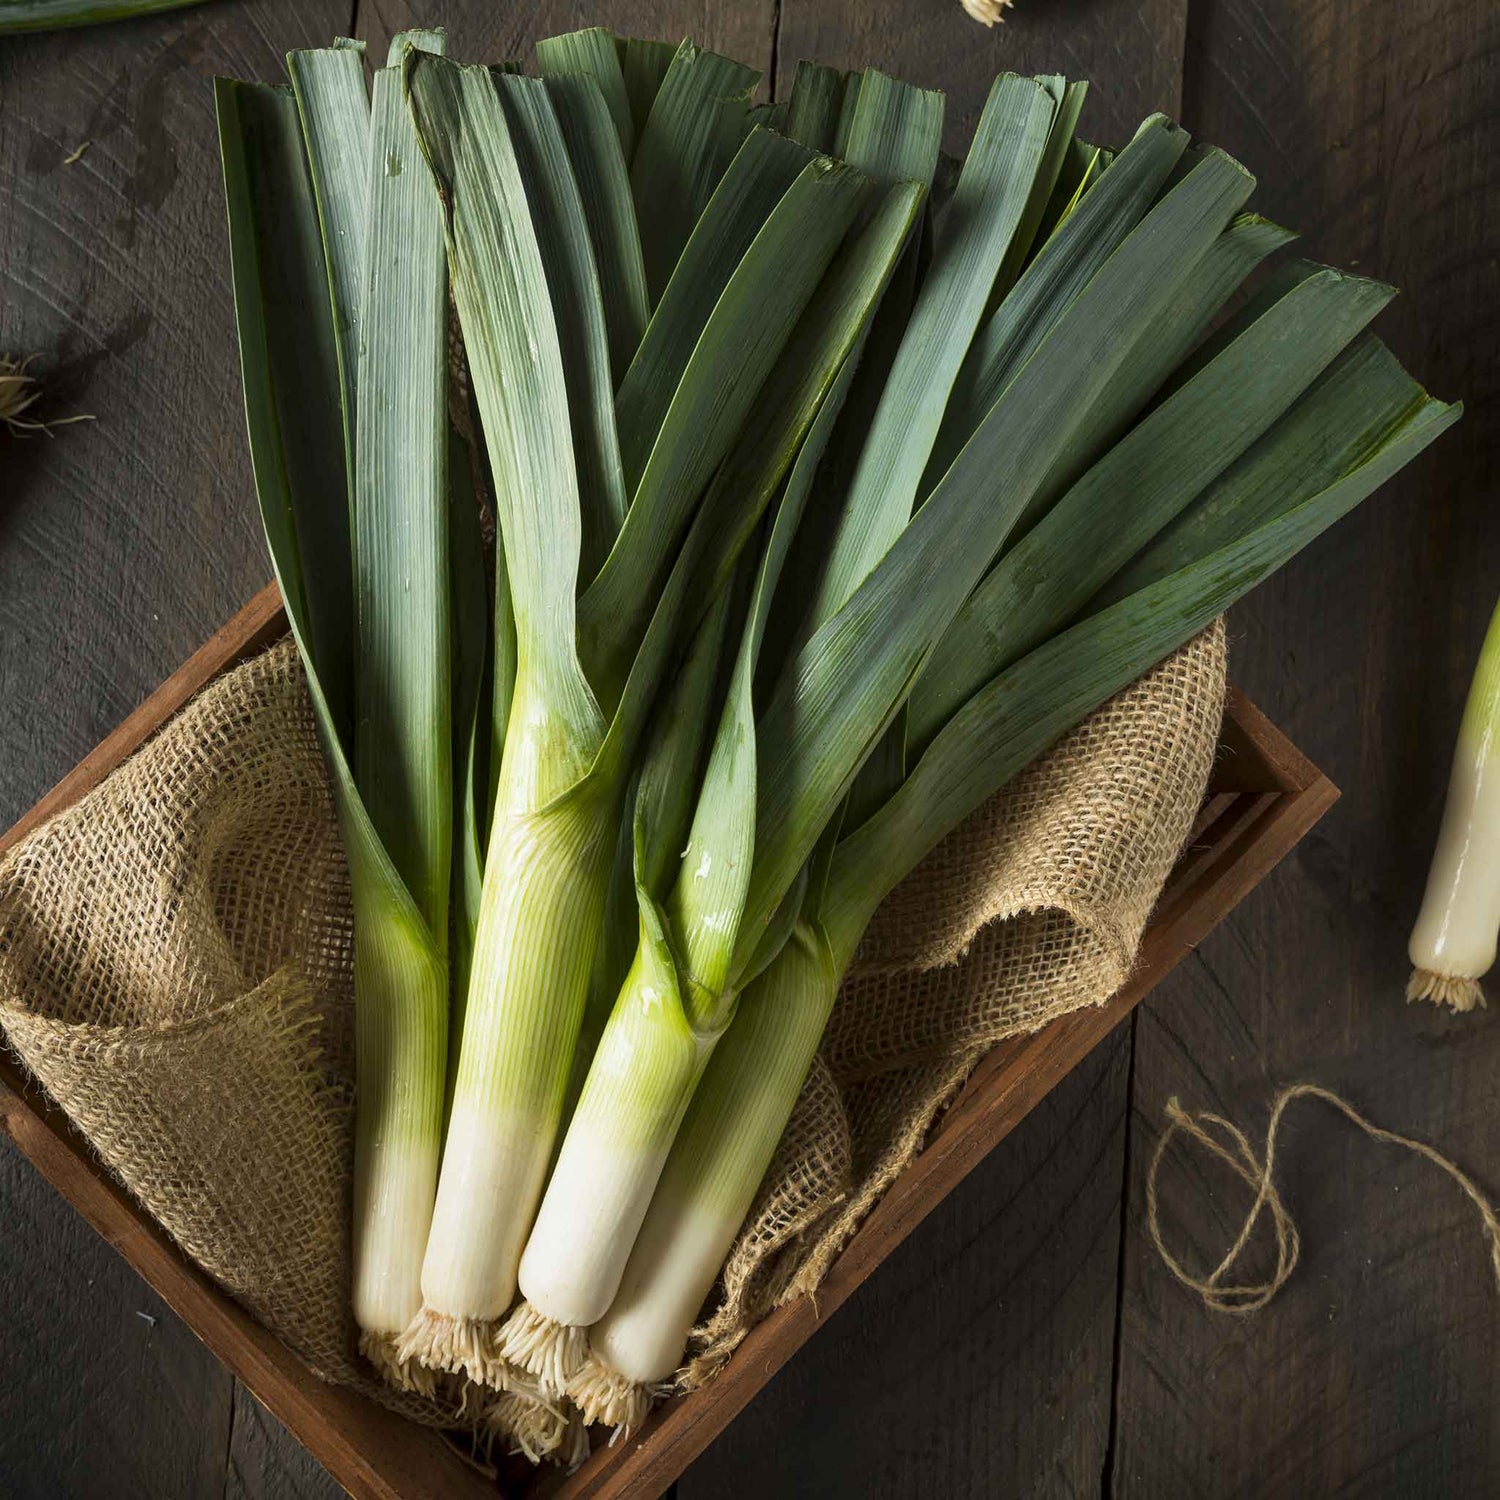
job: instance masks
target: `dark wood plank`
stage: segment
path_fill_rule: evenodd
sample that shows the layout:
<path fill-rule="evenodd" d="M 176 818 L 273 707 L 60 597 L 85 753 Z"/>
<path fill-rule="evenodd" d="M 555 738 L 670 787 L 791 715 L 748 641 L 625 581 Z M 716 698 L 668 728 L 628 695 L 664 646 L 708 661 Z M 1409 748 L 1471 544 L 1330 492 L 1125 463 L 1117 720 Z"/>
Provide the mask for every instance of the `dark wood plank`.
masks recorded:
<path fill-rule="evenodd" d="M 45 415 L 90 411 L 97 420 L 22 441 L 0 436 L 0 695 L 0 823 L 8 824 L 82 756 L 270 576 L 248 483 L 210 84 L 214 72 L 276 77 L 284 48 L 348 25 L 348 0 L 257 0 L 58 37 L 8 38 L 0 48 L 0 339 L 7 353 L 34 353 L 48 388 Z M 235 1385 L 218 1361 L 7 1143 L 0 1148 L 0 1278 L 11 1291 L 0 1359 L 0 1488 L 17 1496 L 205 1497 L 224 1488 Z"/>
<path fill-rule="evenodd" d="M 1404 289 L 1380 330 L 1434 392 L 1470 401 L 1467 420 L 1420 463 L 1234 615 L 1234 675 L 1347 790 L 1339 809 L 1165 988 L 1138 1028 L 1131 1202 L 1113 1486 L 1119 1495 L 1215 1493 L 1484 1494 L 1500 1489 L 1500 1328 L 1483 1244 L 1469 1209 L 1441 1177 L 1364 1138 L 1315 1104 L 1297 1107 L 1281 1149 L 1289 1203 L 1303 1230 L 1304 1264 L 1273 1306 L 1243 1322 L 1210 1314 L 1170 1279 L 1143 1236 L 1141 1183 L 1166 1097 L 1219 1110 L 1257 1132 L 1275 1086 L 1309 1077 L 1339 1090 L 1382 1124 L 1435 1142 L 1500 1191 L 1500 1025 L 1494 1011 L 1463 1018 L 1402 1004 L 1406 937 L 1421 891 L 1463 692 L 1497 587 L 1500 517 L 1493 504 L 1500 199 L 1493 78 L 1500 55 L 1500 15 L 1493 6 L 1437 0 L 1196 0 L 1189 42 L 1185 120 L 1262 175 L 1257 207 L 1305 232 L 1304 252 L 1390 280 Z M 1169 1232 L 1194 1265 L 1211 1266 L 1238 1228 L 1241 1197 L 1218 1173 L 1181 1158 L 1165 1185 Z"/>
<path fill-rule="evenodd" d="M 0 1148 L 0 1284 L 7 1288 L 5 1330 L 0 1345 L 0 1490 L 18 1500 L 58 1496 L 116 1496 L 148 1500 L 197 1500 L 222 1488 L 233 1401 L 233 1379 L 184 1324 L 57 1194 L 56 1189 L 8 1144 Z"/>
<path fill-rule="evenodd" d="M 1157 109 L 1174 115 L 1178 109 L 1187 0 L 1020 0 L 1003 25 L 987 30 L 969 19 L 956 0 L 889 0 L 874 6 L 855 0 L 782 0 L 777 50 L 777 81 L 788 89 L 798 60 L 808 58 L 844 67 L 872 66 L 947 94 L 947 143 L 960 150 L 971 136 L 994 76 L 1005 70 L 1022 74 L 1061 72 L 1071 78 L 1092 80 L 1081 129 L 1101 144 L 1123 144 L 1144 116 Z"/>
<path fill-rule="evenodd" d="M 620 35 L 679 40 L 684 36 L 751 66 L 769 69 L 775 0 L 750 0 L 734 4 L 714 4 L 699 0 L 612 0 L 607 6 L 581 7 L 568 0 L 543 0 L 521 7 L 485 3 L 477 0 L 359 0 L 357 33 L 368 42 L 371 60 L 382 61 L 392 34 L 413 25 L 445 27 L 450 55 L 465 61 L 497 62 L 508 58 L 528 58 L 537 39 L 589 25 L 607 25 Z"/>
<path fill-rule="evenodd" d="M 228 1468 L 224 1486 L 224 1500 L 336 1500 L 346 1492 L 305 1450 L 288 1438 L 283 1426 L 241 1386 L 235 1387 Z"/>
<path fill-rule="evenodd" d="M 852 1302 L 841 1308 L 679 1483 L 680 1500 L 712 1500 L 737 1493 L 805 1497 L 884 1495 L 945 1500 L 994 1495 L 1075 1496 L 1090 1492 L 1102 1469 L 1108 1434 L 1107 1392 L 1113 1356 L 1129 1033 L 1123 1026 L 1089 1056 L 905 1243 Z"/>
<path fill-rule="evenodd" d="M 1048 1253 L 1014 1258 L 989 1242 L 960 1251 L 951 1232 L 923 1225 L 901 1253 L 948 1327 L 963 1326 L 965 1353 L 911 1372 L 902 1367 L 899 1309 L 908 1284 L 887 1268 L 864 1289 L 858 1305 L 800 1354 L 798 1360 L 690 1470 L 681 1487 L 684 1500 L 737 1493 L 746 1472 L 780 1493 L 966 1495 L 1088 1492 L 1100 1471 L 1110 1397 L 1111 1359 L 1095 1341 L 1113 1305 L 1094 1278 L 1113 1275 L 1119 1254 L 1114 1209 L 1121 1195 L 1124 1168 L 1117 1131 L 1125 1110 L 1129 1036 L 1112 1039 L 1088 1110 L 1049 1104 L 1041 1112 L 1065 1141 L 1036 1126 L 1036 1139 L 1065 1159 L 1093 1162 L 1086 1190 L 1068 1172 L 1035 1175 L 1037 1156 L 1010 1143 L 956 1192 L 942 1223 L 988 1221 L 1002 1204 L 1022 1202 Z M 892 0 L 874 7 L 851 0 L 782 0 L 776 79 L 785 91 L 800 57 L 846 66 L 874 66 L 948 93 L 947 143 L 957 149 L 969 138 L 995 73 L 1057 71 L 1093 81 L 1082 128 L 1101 141 L 1124 141 L 1146 113 L 1178 109 L 1187 0 L 1021 0 L 1004 25 L 988 32 L 968 19 L 955 0 Z M 871 1339 L 863 1400 L 850 1400 L 848 1382 L 861 1360 L 861 1337 Z M 1080 1283 L 1076 1301 L 1057 1297 L 1057 1267 L 1075 1267 Z M 1014 1310 L 1046 1306 L 1053 1317 L 1015 1321 Z M 825 1448 L 818 1434 L 839 1433 Z M 1045 1417 L 1027 1418 L 1045 1401 Z"/>

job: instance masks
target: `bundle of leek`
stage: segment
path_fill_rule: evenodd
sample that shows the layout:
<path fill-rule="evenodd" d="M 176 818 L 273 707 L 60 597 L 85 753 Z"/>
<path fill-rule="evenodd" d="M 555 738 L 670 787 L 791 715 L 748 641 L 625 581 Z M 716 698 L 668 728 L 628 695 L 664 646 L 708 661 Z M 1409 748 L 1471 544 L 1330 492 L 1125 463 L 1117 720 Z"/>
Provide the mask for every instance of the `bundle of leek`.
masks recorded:
<path fill-rule="evenodd" d="M 831 696 L 816 667 L 816 649 L 846 629 L 852 605 L 817 614 L 847 596 L 855 606 L 895 578 L 939 590 L 952 572 L 908 573 L 930 533 L 953 527 L 967 491 L 993 493 L 996 460 L 1007 454 L 994 555 L 1013 516 L 1034 521 L 937 630 L 905 708 L 903 745 L 871 760 L 810 865 L 791 938 L 749 989 L 687 1103 L 661 1099 L 662 1067 L 640 1042 L 612 1053 L 611 1040 L 641 1037 L 653 1012 L 636 1002 L 616 1010 L 594 1066 L 624 1103 L 611 1122 L 618 1141 L 641 1116 L 657 1120 L 655 1171 L 659 1173 L 663 1120 L 676 1138 L 647 1214 L 604 1220 L 607 1230 L 634 1244 L 621 1279 L 618 1238 L 593 1293 L 610 1308 L 589 1335 L 596 1357 L 567 1381 L 587 1420 L 636 1421 L 650 1386 L 670 1374 L 779 1139 L 859 937 L 882 899 L 947 831 L 1092 708 L 1174 649 L 1424 447 L 1459 413 L 1425 397 L 1374 340 L 1358 335 L 1391 294 L 1387 287 L 1305 264 L 1290 265 L 1186 362 L 1178 364 L 1247 269 L 1286 236 L 1255 219 L 1231 219 L 1249 182 L 1234 164 L 1211 152 L 1174 171 L 1185 139 L 1150 121 L 1035 258 L 964 357 L 970 381 L 948 403 L 943 432 L 957 453 L 906 526 L 846 596 L 836 570 L 872 534 L 859 479 L 885 453 L 880 411 L 863 442 L 832 548 L 815 547 L 827 583 L 793 652 L 769 686 L 760 732 L 795 785 L 814 779 L 792 740 L 775 739 L 777 703 L 796 700 L 806 723 Z M 535 1277 L 559 1306 L 557 1265 L 597 1269 L 595 1200 L 564 1235 L 551 1229 Z M 901 390 L 900 370 L 925 333 L 920 313 L 946 263 L 942 235 L 885 389 Z M 589 1131 L 597 1158 L 606 1140 L 586 1090 L 546 1202 L 563 1178 L 575 1131 Z M 756 840 L 780 833 L 786 814 L 773 779 L 759 797 Z M 1163 397 L 1110 449 L 1106 435 L 1140 411 L 1176 366 Z M 1031 401 L 1055 417 L 1048 434 L 1024 445 Z M 996 395 L 966 408 L 962 397 L 987 386 Z M 763 899 L 768 912 L 790 885 L 777 882 Z M 1082 409 L 1069 407 L 1080 383 L 1093 382 Z M 1023 365 L 1021 328 L 1038 357 Z M 888 608 L 880 637 L 897 629 Z M 884 485 L 870 503 L 890 505 Z"/>
<path fill-rule="evenodd" d="M 1107 579 L 1288 408 L 1387 298 L 1383 287 L 1295 268 L 1284 291 L 1214 358 L 1207 349 L 1167 402 L 1099 459 L 1049 512 L 1052 497 L 1151 396 L 1252 261 L 1282 237 L 1253 221 L 1230 225 L 1251 187 L 1247 173 L 1218 153 L 1201 153 L 1175 178 L 1187 137 L 1164 121 L 1150 120 L 1033 261 L 1029 242 L 1055 186 L 1081 98 L 1060 79 L 997 79 L 888 369 L 872 358 L 879 387 L 870 423 L 855 408 L 844 428 L 858 435 L 848 490 L 825 524 L 796 529 L 828 433 L 815 430 L 799 458 L 761 576 L 675 879 L 664 880 L 636 808 L 641 947 L 602 1038 L 521 1266 L 527 1303 L 512 1320 L 505 1353 L 532 1373 L 570 1389 L 587 1350 L 581 1328 L 609 1309 L 678 1124 L 747 983 L 773 959 L 798 915 L 809 862 L 826 877 L 837 836 L 825 834 L 847 795 L 846 824 L 868 816 L 900 786 L 903 750 L 920 752 L 964 701 L 1008 661 L 1061 628 Z M 852 158 L 862 149 L 861 123 L 894 153 L 941 120 L 918 93 L 871 74 L 840 90 L 809 68 L 792 91 L 787 129 L 835 132 Z M 810 602 L 782 658 L 755 683 L 765 621 L 787 549 Z M 1041 514 L 1041 520 L 991 569 L 1014 526 Z M 1026 264 L 1026 273 L 987 315 L 1002 276 Z M 1116 521 L 1107 539 L 1091 536 L 1106 506 Z M 887 732 L 916 684 L 904 720 Z"/>
<path fill-rule="evenodd" d="M 221 84 L 220 109 L 251 443 L 262 510 L 332 770 L 355 902 L 360 1095 L 355 1300 L 367 1350 L 400 1383 L 452 1370 L 497 1388 L 563 1438 L 556 1393 L 569 1391 L 590 1419 L 633 1421 L 648 1385 L 669 1374 L 784 1126 L 846 968 L 878 902 L 956 822 L 1105 698 L 1167 654 L 1404 463 L 1457 414 L 1425 397 L 1362 329 L 1390 295 L 1375 283 L 1293 263 L 1205 339 L 1236 287 L 1288 235 L 1241 211 L 1254 183 L 1240 166 L 1156 115 L 1115 155 L 1075 137 L 1084 88 L 1057 77 L 997 79 L 952 189 L 938 190 L 942 97 L 883 76 L 802 65 L 786 104 L 751 109 L 757 74 L 712 54 L 585 31 L 539 44 L 540 78 L 447 62 L 436 33 L 399 37 L 368 108 L 352 47 L 292 55 L 294 92 Z M 444 243 L 498 520 L 493 627 L 488 625 L 473 485 L 446 425 Z M 459 988 L 447 1047 L 449 920 Z"/>

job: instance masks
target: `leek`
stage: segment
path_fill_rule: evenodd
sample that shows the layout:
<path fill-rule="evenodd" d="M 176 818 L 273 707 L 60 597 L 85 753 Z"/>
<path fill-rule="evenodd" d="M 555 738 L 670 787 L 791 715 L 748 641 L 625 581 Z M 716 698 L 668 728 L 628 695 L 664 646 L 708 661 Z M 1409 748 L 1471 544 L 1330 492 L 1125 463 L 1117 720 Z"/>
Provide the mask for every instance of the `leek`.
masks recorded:
<path fill-rule="evenodd" d="M 195 6 L 203 0 L 7 0 L 0 8 L 0 34 L 7 34 L 73 28 L 125 20 Z"/>
<path fill-rule="evenodd" d="M 519 1282 L 530 1304 L 507 1326 L 504 1355 L 560 1388 L 581 1356 L 580 1340 L 556 1336 L 552 1324 L 582 1329 L 606 1305 L 676 1124 L 715 1036 L 725 1024 L 722 970 L 735 937 L 732 914 L 750 867 L 746 841 L 753 816 L 753 716 L 749 693 L 770 595 L 807 492 L 794 479 L 780 507 L 736 653 L 730 696 L 693 814 L 699 735 L 713 702 L 717 651 L 710 641 L 726 628 L 727 595 L 711 612 L 664 716 L 665 728 L 644 763 L 635 805 L 634 863 L 641 943 L 610 1016 L 522 1261 Z M 870 316 L 912 229 L 922 195 L 911 186 L 884 192 L 870 222 L 831 268 L 746 427 L 744 439 L 713 487 L 769 493 L 809 425 Z M 715 907 L 716 953 L 695 950 L 692 941 L 708 929 L 679 910 L 684 890 Z M 686 934 L 682 982 L 672 952 L 678 934 Z M 644 1092 L 622 1087 L 621 1079 L 643 1078 Z M 579 1235 L 578 1215 L 587 1215 L 590 1232 Z"/>
<path fill-rule="evenodd" d="M 451 741 L 448 716 L 444 283 L 441 235 L 391 71 L 377 76 L 374 119 L 350 74 L 359 54 L 343 49 L 289 60 L 299 92 L 221 80 L 216 89 L 251 455 L 272 559 L 308 679 L 349 864 L 355 924 L 357 1106 L 354 1229 L 354 1305 L 363 1350 L 399 1385 L 427 1383 L 396 1356 L 393 1341 L 420 1304 L 420 1266 L 440 1147 L 446 1034 Z M 344 191 L 333 166 L 366 175 L 366 192 Z"/>
<path fill-rule="evenodd" d="M 1465 1012 L 1485 1003 L 1480 980 L 1494 964 L 1500 919 L 1500 859 L 1497 855 L 1497 831 L 1500 827 L 1500 787 L 1494 762 L 1500 719 L 1500 611 L 1498 607 L 1486 633 L 1458 732 L 1445 805 L 1422 905 L 1408 945 L 1413 971 L 1407 990 L 1408 1000 L 1432 1000 Z"/>
<path fill-rule="evenodd" d="M 670 1376 L 776 1147 L 859 939 L 880 901 L 948 831 L 1088 712 L 1186 640 L 1351 508 L 1449 426 L 1460 410 L 1429 399 L 1410 383 L 1374 445 L 1364 440 L 1366 417 L 1377 387 L 1351 379 L 1340 387 L 1341 402 L 1325 405 L 1317 432 L 1284 418 L 1196 505 L 1213 520 L 1198 529 L 1202 550 L 1187 563 L 1094 612 L 999 672 L 953 714 L 894 795 L 875 814 L 837 840 L 818 889 L 810 889 L 795 936 L 745 997 L 735 1021 L 715 1052 L 680 1129 L 611 1309 L 589 1333 L 594 1358 L 569 1388 L 589 1419 L 631 1425 L 640 1420 L 654 1385 Z M 1379 346 L 1356 345 L 1332 371 L 1325 388 L 1374 360 L 1400 375 Z"/>
<path fill-rule="evenodd" d="M 659 887 L 638 875 L 642 943 L 604 1033 L 521 1266 L 520 1286 L 529 1304 L 513 1321 L 506 1354 L 557 1386 L 566 1383 L 582 1353 L 581 1337 L 567 1338 L 556 1325 L 580 1330 L 607 1308 L 675 1129 L 714 1043 L 730 1020 L 742 978 L 767 941 L 762 923 L 743 936 L 739 928 L 757 863 L 767 855 L 756 840 L 757 728 L 752 692 L 769 606 L 808 495 L 794 480 L 772 533 L 731 674 L 727 698 L 685 849 Z M 1042 87 L 1006 76 L 998 83 L 980 126 L 982 146 L 971 159 L 961 225 L 936 263 L 905 348 L 914 352 L 893 376 L 904 402 L 931 381 L 933 361 L 955 371 L 1024 206 L 1054 104 Z M 890 716 L 907 675 L 897 670 L 887 682 L 852 681 L 840 694 L 842 711 L 787 751 L 847 778 L 857 769 L 865 736 Z M 869 270 L 853 277 L 870 285 L 823 378 L 830 380 L 862 328 L 908 239 L 912 206 L 890 195 L 867 235 Z M 884 463 L 906 465 L 906 494 L 914 491 L 941 409 L 931 403 L 925 421 L 901 423 L 888 405 L 882 439 L 873 445 Z M 789 883 L 840 800 L 822 788 L 788 840 L 803 853 L 782 852 Z M 898 635 L 886 649 L 897 664 L 911 646 Z M 656 831 L 647 826 L 637 831 L 638 859 Z M 891 504 L 885 480 L 872 477 L 868 486 Z M 643 1080 L 640 1090 L 621 1087 L 626 1078 Z M 787 893 L 783 887 L 768 902 L 774 909 Z M 854 509 L 862 522 L 874 500 Z M 893 97 L 917 93 L 891 84 Z"/>

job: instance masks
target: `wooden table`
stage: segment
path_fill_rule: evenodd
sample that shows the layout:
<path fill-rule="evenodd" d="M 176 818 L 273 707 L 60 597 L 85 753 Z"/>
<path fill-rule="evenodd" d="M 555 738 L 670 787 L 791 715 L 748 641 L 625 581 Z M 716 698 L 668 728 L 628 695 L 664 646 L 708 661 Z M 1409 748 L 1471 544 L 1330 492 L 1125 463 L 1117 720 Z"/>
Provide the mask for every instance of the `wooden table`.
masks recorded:
<path fill-rule="evenodd" d="M 0 41 L 0 351 L 42 351 L 51 414 L 91 411 L 98 421 L 20 443 L 0 439 L 0 828 L 28 806 L 268 577 L 245 453 L 208 76 L 279 77 L 281 53 L 349 29 L 376 42 L 412 18 L 447 25 L 457 54 L 497 59 L 587 19 L 642 34 L 692 35 L 787 80 L 798 57 L 878 66 L 948 90 L 954 136 L 967 135 L 995 71 L 1061 71 L 1095 81 L 1084 121 L 1093 138 L 1120 141 L 1151 108 L 1173 113 L 1263 176 L 1256 208 L 1305 232 L 1304 251 L 1404 287 L 1380 330 L 1436 394 L 1466 398 L 1470 416 L 1413 470 L 1233 615 L 1233 675 L 1346 790 L 1342 802 L 1289 862 L 928 1221 L 678 1485 L 680 1500 L 741 1496 L 1495 1494 L 1500 1488 L 1500 1302 L 1472 1213 L 1448 1184 L 1307 1105 L 1284 1141 L 1284 1185 L 1305 1237 L 1302 1268 L 1272 1308 L 1244 1321 L 1209 1314 L 1169 1278 L 1143 1232 L 1144 1172 L 1170 1094 L 1259 1127 L 1274 1086 L 1306 1076 L 1340 1089 L 1390 1127 L 1438 1141 L 1500 1192 L 1500 1015 L 1454 1016 L 1402 1005 L 1405 931 L 1418 899 L 1466 677 L 1500 581 L 1500 513 L 1495 486 L 1500 217 L 1500 10 L 1482 0 L 1025 0 L 1004 27 L 985 33 L 950 0 L 640 0 L 590 7 L 372 0 L 218 1 L 200 10 L 64 36 Z M 336 1487 L 8 1146 L 0 1146 L 0 1492 L 8 1496 L 324 1496 Z M 1204 1265 L 1231 1239 L 1242 1205 L 1227 1179 L 1182 1160 L 1166 1184 L 1169 1233 Z"/>

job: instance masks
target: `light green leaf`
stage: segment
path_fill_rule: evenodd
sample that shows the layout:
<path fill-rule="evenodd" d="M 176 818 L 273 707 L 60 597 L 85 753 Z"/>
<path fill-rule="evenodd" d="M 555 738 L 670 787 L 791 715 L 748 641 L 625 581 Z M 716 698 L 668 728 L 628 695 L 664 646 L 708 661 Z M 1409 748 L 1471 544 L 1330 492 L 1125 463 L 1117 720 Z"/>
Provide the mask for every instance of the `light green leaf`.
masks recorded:
<path fill-rule="evenodd" d="M 507 736 L 506 753 L 524 755 L 530 770 L 516 779 L 535 803 L 548 801 L 584 776 L 603 736 L 603 720 L 577 658 L 575 594 L 581 536 L 580 504 L 563 359 L 543 263 L 523 182 L 492 76 L 485 68 L 464 67 L 424 54 L 412 54 L 406 65 L 407 92 L 419 139 L 438 180 L 446 214 L 452 281 L 485 435 L 499 516 L 517 638 L 517 673 L 512 714 L 545 714 L 544 723 L 530 723 L 524 743 Z"/>
<path fill-rule="evenodd" d="M 588 226 L 603 304 L 613 382 L 618 386 L 639 346 L 650 315 L 644 268 L 626 157 L 622 154 L 603 97 L 590 79 L 561 75 L 548 80 L 548 86 L 568 150 Z"/>
<path fill-rule="evenodd" d="M 452 765 L 447 474 L 447 288 L 441 215 L 402 99 L 400 71 L 386 68 L 375 75 L 368 159 L 369 223 L 358 371 L 361 411 L 356 434 L 355 505 L 355 572 L 357 643 L 355 773 L 363 800 L 388 852 L 443 951 L 447 941 L 451 850 Z"/>
<path fill-rule="evenodd" d="M 564 369 L 581 515 L 580 578 L 590 578 L 610 551 L 625 516 L 627 497 L 618 442 L 609 351 L 600 281 L 594 261 L 587 217 L 545 81 L 499 73 L 494 79 L 503 107 L 549 289 L 554 323 Z"/>

